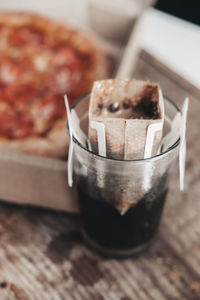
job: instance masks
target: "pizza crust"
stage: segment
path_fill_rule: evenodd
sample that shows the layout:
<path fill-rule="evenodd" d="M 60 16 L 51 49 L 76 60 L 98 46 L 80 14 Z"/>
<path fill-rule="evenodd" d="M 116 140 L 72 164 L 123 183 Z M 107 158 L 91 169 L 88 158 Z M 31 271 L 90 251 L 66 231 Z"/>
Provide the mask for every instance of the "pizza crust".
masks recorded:
<path fill-rule="evenodd" d="M 109 68 L 105 50 L 97 39 L 89 36 L 78 29 L 75 29 L 68 24 L 58 22 L 47 18 L 32 14 L 20 12 L 15 13 L 9 12 L 0 13 L 0 23 L 3 23 L 9 26 L 19 26 L 27 23 L 31 23 L 45 29 L 47 31 L 51 31 L 61 37 L 62 36 L 66 39 L 81 53 L 90 57 L 92 62 L 84 76 L 87 82 L 87 88 L 89 85 L 91 90 L 93 81 L 107 78 L 109 73 Z M 0 137 L 0 148 L 5 149 L 9 151 L 22 152 L 36 155 L 54 157 L 65 157 L 68 152 L 69 138 L 66 127 L 66 119 L 59 119 L 53 126 L 47 135 L 43 137 L 31 137 L 15 140 L 10 140 Z M 83 92 L 85 93 L 89 92 L 89 87 Z"/>
<path fill-rule="evenodd" d="M 23 139 L 15 140 L 10 140 L 0 139 L 0 148 L 4 150 L 16 152 L 20 152 L 42 156 L 53 157 L 66 157 L 68 153 L 69 140 L 69 136 L 67 132 L 66 126 L 66 122 L 63 118 L 54 124 L 54 126 L 45 137 L 31 137 Z"/>

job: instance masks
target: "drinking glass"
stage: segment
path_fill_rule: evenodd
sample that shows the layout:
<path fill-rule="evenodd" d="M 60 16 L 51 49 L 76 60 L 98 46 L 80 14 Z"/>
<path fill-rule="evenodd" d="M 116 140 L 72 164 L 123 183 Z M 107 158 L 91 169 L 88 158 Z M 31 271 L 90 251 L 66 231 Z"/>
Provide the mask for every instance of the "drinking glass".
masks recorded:
<path fill-rule="evenodd" d="M 148 159 L 130 160 L 119 160 L 106 158 L 92 152 L 81 144 L 73 137 L 74 154 L 73 165 L 74 178 L 77 186 L 82 222 L 82 232 L 85 243 L 91 248 L 106 256 L 117 257 L 125 257 L 134 255 L 144 250 L 149 246 L 157 232 L 166 198 L 171 171 L 179 150 L 180 139 L 175 140 L 173 144 L 164 152 Z M 88 123 L 88 109 L 90 94 L 77 101 L 73 107 L 80 119 L 81 128 L 87 133 Z M 164 133 L 169 132 L 171 122 L 179 110 L 178 108 L 171 100 L 164 99 L 165 111 Z"/>

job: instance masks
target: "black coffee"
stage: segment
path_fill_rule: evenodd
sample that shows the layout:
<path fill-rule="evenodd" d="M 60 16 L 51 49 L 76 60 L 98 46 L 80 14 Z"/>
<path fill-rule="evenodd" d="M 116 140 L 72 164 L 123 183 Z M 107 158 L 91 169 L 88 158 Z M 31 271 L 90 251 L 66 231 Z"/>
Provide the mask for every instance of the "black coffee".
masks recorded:
<path fill-rule="evenodd" d="M 95 198 L 88 196 L 87 189 L 87 185 L 79 182 L 78 187 L 80 206 L 84 229 L 88 236 L 96 243 L 106 248 L 119 250 L 135 248 L 148 243 L 157 232 L 166 197 L 167 190 L 163 184 L 163 179 L 156 186 L 138 202 L 138 204 L 128 210 L 124 215 L 121 215 L 112 204 L 108 203 L 103 199 L 101 197 Z"/>

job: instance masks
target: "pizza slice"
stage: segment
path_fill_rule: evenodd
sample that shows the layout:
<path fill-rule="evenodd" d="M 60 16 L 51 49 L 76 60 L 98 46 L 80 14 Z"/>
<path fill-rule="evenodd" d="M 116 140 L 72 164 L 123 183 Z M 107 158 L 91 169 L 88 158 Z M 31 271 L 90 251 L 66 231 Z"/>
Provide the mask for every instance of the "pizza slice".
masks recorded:
<path fill-rule="evenodd" d="M 31 154 L 55 157 L 63 157 L 67 155 L 68 141 L 68 135 L 66 129 L 66 117 L 63 96 L 66 92 L 71 104 L 80 97 L 90 91 L 93 81 L 108 77 L 108 64 L 106 56 L 99 43 L 95 41 L 84 33 L 77 29 L 72 28 L 69 24 L 60 24 L 54 21 L 40 16 L 27 13 L 0 13 L 0 148 L 12 151 L 20 151 Z"/>

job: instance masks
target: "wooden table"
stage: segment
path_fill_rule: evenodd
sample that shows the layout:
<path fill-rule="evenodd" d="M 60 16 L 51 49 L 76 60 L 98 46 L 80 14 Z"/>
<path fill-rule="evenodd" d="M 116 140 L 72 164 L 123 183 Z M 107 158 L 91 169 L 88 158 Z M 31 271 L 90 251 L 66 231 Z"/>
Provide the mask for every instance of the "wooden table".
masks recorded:
<path fill-rule="evenodd" d="M 102 299 L 111 300 L 155 300 L 200 300 L 200 161 L 200 132 L 200 91 L 190 85 L 146 53 L 142 51 L 134 77 L 154 80 L 160 82 L 165 94 L 180 105 L 187 95 L 191 100 L 189 111 L 188 128 L 188 149 L 185 185 L 186 189 L 183 193 L 179 192 L 178 168 L 175 168 L 159 233 L 152 247 L 144 254 L 136 258 L 122 260 L 104 259 L 88 250 L 82 243 L 79 231 L 80 225 L 79 217 L 63 213 L 33 208 L 27 208 L 0 203 L 0 300 L 46 300 L 75 299 L 98 300 Z"/>

